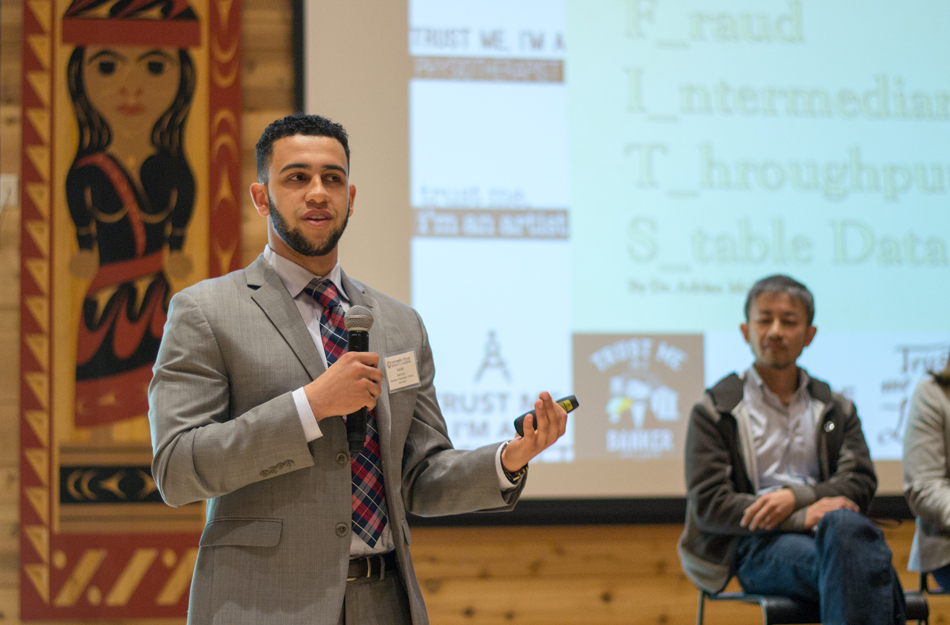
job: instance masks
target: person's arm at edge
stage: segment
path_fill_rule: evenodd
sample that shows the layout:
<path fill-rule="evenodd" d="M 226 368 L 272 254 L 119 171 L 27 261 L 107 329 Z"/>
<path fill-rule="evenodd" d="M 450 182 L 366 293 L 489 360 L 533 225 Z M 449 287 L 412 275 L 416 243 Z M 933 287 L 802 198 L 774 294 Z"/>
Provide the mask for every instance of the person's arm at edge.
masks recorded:
<path fill-rule="evenodd" d="M 950 528 L 950 480 L 947 475 L 946 434 L 947 420 L 950 416 L 941 406 L 950 404 L 941 387 L 930 377 L 920 382 L 912 395 L 904 437 L 903 465 L 904 481 L 904 493 L 911 511 L 925 521 L 944 530 Z M 936 393 L 944 394 L 942 400 Z"/>

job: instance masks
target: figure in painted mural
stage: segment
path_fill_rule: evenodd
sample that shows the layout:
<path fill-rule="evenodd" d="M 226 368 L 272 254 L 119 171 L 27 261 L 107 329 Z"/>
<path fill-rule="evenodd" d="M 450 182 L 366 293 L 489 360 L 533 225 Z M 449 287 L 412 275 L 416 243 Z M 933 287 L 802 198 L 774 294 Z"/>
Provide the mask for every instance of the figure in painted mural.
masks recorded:
<path fill-rule="evenodd" d="M 168 26 L 193 21 L 197 46 L 197 18 L 187 4 L 172 0 L 74 0 L 64 17 L 64 41 L 77 44 L 68 62 L 67 82 L 79 130 L 78 149 L 66 179 L 66 197 L 79 249 L 69 262 L 69 270 L 77 279 L 92 280 L 83 302 L 77 341 L 75 405 L 75 426 L 93 427 L 147 414 L 146 392 L 165 322 L 171 291 L 167 276 L 187 276 L 193 264 L 182 250 L 195 199 L 195 180 L 183 149 L 186 122 L 196 85 L 195 69 L 185 41 L 168 41 Z"/>

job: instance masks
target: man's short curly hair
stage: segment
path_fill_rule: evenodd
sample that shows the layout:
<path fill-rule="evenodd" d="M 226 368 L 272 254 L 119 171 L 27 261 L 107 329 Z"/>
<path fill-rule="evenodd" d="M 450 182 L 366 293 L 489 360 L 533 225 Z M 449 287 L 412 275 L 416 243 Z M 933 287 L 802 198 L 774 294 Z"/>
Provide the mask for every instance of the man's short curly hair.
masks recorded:
<path fill-rule="evenodd" d="M 749 291 L 745 304 L 745 320 L 749 322 L 752 307 L 759 295 L 766 293 L 785 293 L 802 303 L 806 311 L 808 326 L 812 325 L 815 313 L 814 296 L 805 285 L 786 275 L 776 274 L 764 278 L 755 283 Z"/>
<path fill-rule="evenodd" d="M 266 184 L 268 180 L 268 170 L 273 152 L 273 145 L 276 140 L 294 135 L 331 137 L 338 140 L 344 148 L 347 160 L 347 170 L 350 165 L 350 151 L 348 143 L 348 136 L 343 126 L 323 117 L 316 115 L 310 115 L 299 112 L 276 120 L 266 127 L 256 145 L 256 157 L 258 181 L 262 184 Z"/>

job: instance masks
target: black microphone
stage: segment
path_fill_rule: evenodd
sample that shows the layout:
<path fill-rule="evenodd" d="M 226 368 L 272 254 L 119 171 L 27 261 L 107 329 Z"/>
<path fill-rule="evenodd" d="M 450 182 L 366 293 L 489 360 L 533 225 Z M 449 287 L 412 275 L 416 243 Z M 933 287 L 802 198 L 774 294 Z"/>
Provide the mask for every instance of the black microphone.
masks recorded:
<path fill-rule="evenodd" d="M 374 320 L 371 311 L 364 306 L 354 305 L 345 313 L 344 322 L 348 332 L 348 339 L 347 352 L 369 352 L 369 332 Z M 367 433 L 367 410 L 365 406 L 347 416 L 346 421 L 347 438 L 350 455 L 358 454 L 363 450 Z"/>

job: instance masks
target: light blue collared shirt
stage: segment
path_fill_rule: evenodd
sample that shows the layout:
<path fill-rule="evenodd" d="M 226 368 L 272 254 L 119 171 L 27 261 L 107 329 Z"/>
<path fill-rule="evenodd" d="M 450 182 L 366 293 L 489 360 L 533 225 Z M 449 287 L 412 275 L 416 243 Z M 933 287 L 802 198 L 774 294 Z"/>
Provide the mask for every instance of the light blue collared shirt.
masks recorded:
<path fill-rule="evenodd" d="M 316 346 L 325 367 L 328 367 L 320 329 L 320 320 L 324 307 L 303 291 L 316 276 L 303 267 L 279 255 L 269 245 L 265 247 L 264 258 L 275 270 L 278 276 L 291 296 Z M 303 389 L 299 387 L 292 395 L 308 442 L 320 438 L 322 434 Z M 350 301 L 342 286 L 342 272 L 338 261 L 328 274 L 321 278 L 328 278 L 336 286 L 344 313 L 349 310 Z"/>
<path fill-rule="evenodd" d="M 806 387 L 810 379 L 805 369 L 799 369 L 799 384 L 789 403 L 785 404 L 766 386 L 753 366 L 744 375 L 744 400 L 747 406 L 759 480 L 759 495 L 787 486 L 798 485 L 811 485 L 817 483 L 820 477 L 817 448 L 817 409 Z"/>

